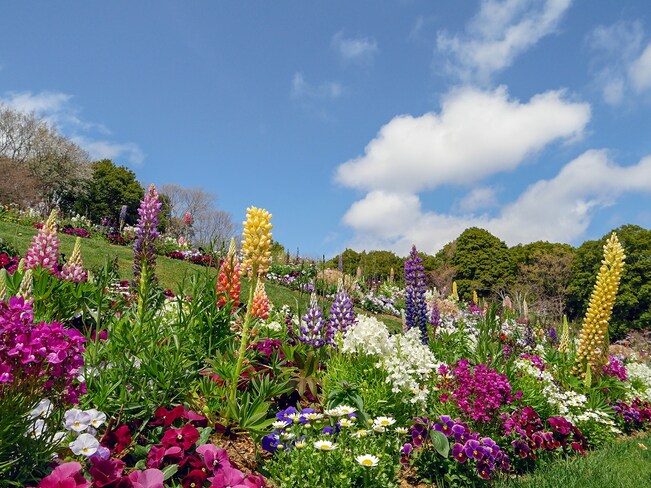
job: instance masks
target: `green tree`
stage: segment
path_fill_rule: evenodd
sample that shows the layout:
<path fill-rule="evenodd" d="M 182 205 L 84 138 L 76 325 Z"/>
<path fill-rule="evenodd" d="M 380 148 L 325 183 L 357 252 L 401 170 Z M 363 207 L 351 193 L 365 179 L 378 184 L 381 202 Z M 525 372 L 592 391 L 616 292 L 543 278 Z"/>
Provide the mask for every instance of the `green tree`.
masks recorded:
<path fill-rule="evenodd" d="M 466 230 L 457 238 L 451 263 L 456 270 L 455 279 L 457 283 L 458 291 L 461 298 L 470 299 L 474 289 L 480 297 L 488 297 L 496 295 L 513 283 L 515 267 L 508 249 L 505 243 L 484 229 L 473 227 Z"/>
<path fill-rule="evenodd" d="M 605 242 L 612 232 L 616 233 L 624 249 L 626 256 L 623 273 L 609 328 L 612 339 L 621 338 L 627 331 L 648 329 L 651 324 L 651 247 L 651 231 L 635 225 L 624 225 L 608 233 L 597 241 L 592 240 L 584 242 L 577 250 L 572 269 L 572 276 L 569 288 L 568 313 L 572 319 L 581 319 L 585 313 L 601 262 Z"/>
<path fill-rule="evenodd" d="M 118 221 L 122 205 L 127 205 L 127 210 L 125 222 L 133 225 L 138 219 L 137 210 L 144 195 L 144 188 L 137 180 L 134 172 L 123 166 L 117 166 L 110 160 L 103 160 L 92 163 L 92 175 L 88 185 L 86 196 L 78 201 L 77 210 L 87 216 L 94 222 L 98 222 L 105 216 Z"/>

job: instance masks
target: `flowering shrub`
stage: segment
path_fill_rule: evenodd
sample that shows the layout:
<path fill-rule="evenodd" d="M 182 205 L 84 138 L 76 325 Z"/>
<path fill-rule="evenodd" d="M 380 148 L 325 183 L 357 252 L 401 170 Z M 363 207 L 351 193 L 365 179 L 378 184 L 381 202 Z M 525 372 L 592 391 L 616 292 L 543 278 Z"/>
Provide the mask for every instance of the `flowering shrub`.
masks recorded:
<path fill-rule="evenodd" d="M 265 466 L 275 484 L 281 488 L 303 486 L 322 486 L 333 487 L 370 486 L 397 487 L 396 474 L 400 466 L 400 450 L 408 429 L 396 425 L 392 417 L 376 417 L 367 425 L 361 425 L 357 418 L 356 409 L 345 404 L 320 414 L 308 407 L 299 411 L 293 406 L 277 413 L 273 432 L 262 439 L 262 448 L 275 454 Z"/>
<path fill-rule="evenodd" d="M 500 408 L 512 401 L 511 387 L 505 375 L 499 373 L 483 364 L 472 366 L 468 360 L 462 358 L 453 369 L 445 365 L 440 366 L 438 372 L 444 378 L 439 385 L 440 393 L 440 400 L 444 402 L 450 401 L 462 412 L 474 421 L 488 422 L 494 419 Z"/>

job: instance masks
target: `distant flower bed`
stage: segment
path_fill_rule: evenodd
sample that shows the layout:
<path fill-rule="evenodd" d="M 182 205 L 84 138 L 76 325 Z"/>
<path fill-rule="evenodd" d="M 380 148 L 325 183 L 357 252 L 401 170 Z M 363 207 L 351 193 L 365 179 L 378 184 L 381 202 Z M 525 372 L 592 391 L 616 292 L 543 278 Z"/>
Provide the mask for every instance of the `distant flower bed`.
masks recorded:
<path fill-rule="evenodd" d="M 127 246 L 132 245 L 135 239 L 135 235 L 123 235 L 115 233 L 107 235 L 107 239 L 110 244 L 123 246 Z"/>
<path fill-rule="evenodd" d="M 180 251 L 176 250 L 165 254 L 167 257 L 180 260 L 188 261 L 194 264 L 209 267 L 217 266 L 219 264 L 217 260 L 212 256 L 207 254 L 203 254 L 197 251 Z"/>
<path fill-rule="evenodd" d="M 91 233 L 87 230 L 82 228 L 77 228 L 68 226 L 64 226 L 64 227 L 60 229 L 62 233 L 69 234 L 67 235 L 72 235 L 84 238 L 89 238 L 91 237 Z"/>

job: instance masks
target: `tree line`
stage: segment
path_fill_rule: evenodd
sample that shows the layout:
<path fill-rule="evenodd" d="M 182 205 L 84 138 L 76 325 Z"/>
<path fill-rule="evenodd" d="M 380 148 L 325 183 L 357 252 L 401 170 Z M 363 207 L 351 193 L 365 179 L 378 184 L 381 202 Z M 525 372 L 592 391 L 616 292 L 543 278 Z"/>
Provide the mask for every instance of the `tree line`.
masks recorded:
<path fill-rule="evenodd" d="M 110 160 L 93 161 L 87 152 L 72 140 L 59 133 L 58 129 L 32 113 L 25 113 L 0 105 L 0 175 L 0 203 L 12 203 L 24 208 L 38 208 L 45 214 L 53 208 L 58 208 L 66 215 L 78 214 L 86 216 L 94 223 L 104 222 L 117 228 L 119 224 L 133 225 L 137 220 L 137 210 L 144 193 L 144 187 L 138 180 L 135 172 Z M 236 231 L 230 214 L 217 208 L 217 199 L 215 194 L 198 187 L 187 188 L 171 183 L 159 187 L 163 206 L 162 228 L 172 235 L 191 235 L 194 243 L 205 248 L 224 245 Z M 189 213 L 192 219 L 185 217 Z"/>
<path fill-rule="evenodd" d="M 624 225 L 608 233 L 598 240 L 589 240 L 577 247 L 566 244 L 545 242 L 541 241 L 509 247 L 501 240 L 484 229 L 470 228 L 435 254 L 420 253 L 431 286 L 435 287 L 444 295 L 451 293 L 452 283 L 456 280 L 459 296 L 470 301 L 474 290 L 483 299 L 501 300 L 508 296 L 516 308 L 522 311 L 526 302 L 528 310 L 544 321 L 557 322 L 566 314 L 570 320 L 579 320 L 585 313 L 603 254 L 603 245 L 611 232 L 616 232 L 627 256 L 623 274 L 610 326 L 612 337 L 622 337 L 627 331 L 651 328 L 651 231 L 635 225 Z M 389 279 L 392 269 L 397 282 L 403 280 L 403 258 L 389 251 L 357 252 L 348 248 L 340 255 L 344 273 L 355 275 L 360 270 L 365 278 L 376 281 Z M 327 262 L 328 267 L 337 267 L 340 261 L 338 256 Z"/>

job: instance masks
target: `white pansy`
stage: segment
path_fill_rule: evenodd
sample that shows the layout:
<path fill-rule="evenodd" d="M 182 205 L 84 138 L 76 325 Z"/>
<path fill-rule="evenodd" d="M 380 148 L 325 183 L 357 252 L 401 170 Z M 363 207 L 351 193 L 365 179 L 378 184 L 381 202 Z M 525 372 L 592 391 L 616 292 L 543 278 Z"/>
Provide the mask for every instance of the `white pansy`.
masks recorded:
<path fill-rule="evenodd" d="M 52 412 L 53 406 L 50 400 L 44 397 L 30 412 L 29 417 L 33 419 L 40 418 L 48 418 Z"/>
<path fill-rule="evenodd" d="M 99 447 L 99 441 L 93 436 L 87 433 L 83 433 L 78 436 L 69 446 L 72 452 L 76 455 L 82 455 L 87 457 L 92 456 L 96 452 Z"/>

